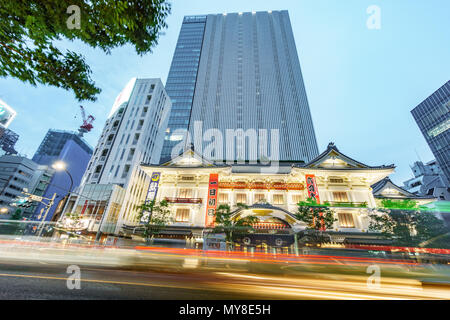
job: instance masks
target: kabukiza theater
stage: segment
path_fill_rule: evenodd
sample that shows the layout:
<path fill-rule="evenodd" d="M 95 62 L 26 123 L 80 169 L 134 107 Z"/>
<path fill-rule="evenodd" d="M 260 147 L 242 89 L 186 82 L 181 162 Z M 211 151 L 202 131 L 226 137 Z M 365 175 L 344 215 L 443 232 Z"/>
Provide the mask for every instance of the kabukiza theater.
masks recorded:
<path fill-rule="evenodd" d="M 327 149 L 315 159 L 308 163 L 282 162 L 274 173 L 262 173 L 265 166 L 257 164 L 217 164 L 204 159 L 192 150 L 188 150 L 176 158 L 161 165 L 140 165 L 151 180 L 147 200 L 168 201 L 174 221 L 161 232 L 159 237 L 178 238 L 203 238 L 205 231 L 211 230 L 215 225 L 215 211 L 221 203 L 228 205 L 236 218 L 251 215 L 257 217 L 258 221 L 253 226 L 254 230 L 250 236 L 243 235 L 236 240 L 242 245 L 266 245 L 278 247 L 289 247 L 293 241 L 293 234 L 305 229 L 306 225 L 295 218 L 299 202 L 313 197 L 319 203 L 328 202 L 337 220 L 327 233 L 335 243 L 366 243 L 373 244 L 381 241 L 376 234 L 369 232 L 369 210 L 375 208 L 377 204 L 371 186 L 387 177 L 394 172 L 394 165 L 370 166 L 357 161 L 341 153 L 334 144 L 330 143 Z M 126 235 L 137 235 L 143 231 L 137 220 L 135 223 L 128 222 L 121 227 L 121 234 Z M 237 206 L 244 203 L 247 207 Z"/>

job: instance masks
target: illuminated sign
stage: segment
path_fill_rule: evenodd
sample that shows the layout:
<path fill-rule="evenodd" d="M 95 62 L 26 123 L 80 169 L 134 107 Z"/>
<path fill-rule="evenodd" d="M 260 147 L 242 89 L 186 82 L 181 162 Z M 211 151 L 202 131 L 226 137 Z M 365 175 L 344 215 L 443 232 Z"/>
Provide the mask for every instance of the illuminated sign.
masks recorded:
<path fill-rule="evenodd" d="M 121 105 L 128 102 L 130 98 L 136 82 L 136 78 L 132 78 L 127 84 L 125 87 L 117 97 L 114 103 L 110 113 L 108 117 L 109 118 L 118 110 Z"/>
<path fill-rule="evenodd" d="M 239 182 L 219 182 L 219 188 L 224 189 L 249 189 L 280 190 L 304 190 L 304 184 L 300 183 L 265 183 L 257 182 L 253 183 Z"/>
<path fill-rule="evenodd" d="M 214 227 L 215 221 L 215 214 L 217 206 L 218 189 L 219 187 L 218 178 L 218 174 L 210 174 L 209 184 L 208 191 L 208 200 L 206 208 L 206 213 L 205 226 L 208 227 Z"/>
<path fill-rule="evenodd" d="M 7 128 L 16 116 L 17 114 L 15 110 L 13 109 L 2 100 L 0 98 L 0 126 Z"/>
<path fill-rule="evenodd" d="M 151 179 L 145 202 L 146 203 L 148 203 L 155 200 L 156 198 L 159 186 L 159 182 L 161 177 L 161 173 L 157 172 L 154 172 L 151 177 Z M 140 223 L 144 223 L 148 222 L 150 216 L 150 212 L 144 212 L 144 213 L 141 219 Z"/>

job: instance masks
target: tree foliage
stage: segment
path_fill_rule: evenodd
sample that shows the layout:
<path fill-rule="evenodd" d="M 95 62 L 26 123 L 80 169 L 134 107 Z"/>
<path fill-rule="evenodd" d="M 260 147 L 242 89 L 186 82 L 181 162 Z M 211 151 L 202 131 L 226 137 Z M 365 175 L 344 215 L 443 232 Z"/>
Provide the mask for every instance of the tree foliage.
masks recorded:
<path fill-rule="evenodd" d="M 22 210 L 18 209 L 12 214 L 10 219 L 13 220 L 21 220 L 22 218 Z"/>
<path fill-rule="evenodd" d="M 170 13 L 171 5 L 165 0 L 26 0 L 1 0 L 0 5 L 0 77 L 10 76 L 31 84 L 35 86 L 39 83 L 72 90 L 78 100 L 96 100 L 96 95 L 101 91 L 91 78 L 91 70 L 83 56 L 75 52 L 68 50 L 64 52 L 56 46 L 59 40 L 78 40 L 87 45 L 94 48 L 99 48 L 108 54 L 115 48 L 128 44 L 132 45 L 139 55 L 151 52 L 152 48 L 156 45 L 162 29 L 167 27 L 165 20 Z M 79 28 L 69 28 L 68 20 L 72 18 L 75 12 L 67 8 L 77 6 L 80 10 L 80 21 Z"/>
<path fill-rule="evenodd" d="M 319 230 L 332 228 L 335 221 L 338 221 L 334 217 L 334 211 L 324 205 L 320 206 L 314 199 L 308 198 L 307 200 L 298 203 L 298 210 L 295 214 L 296 218 L 300 221 L 305 222 L 309 229 L 320 231 Z"/>
<path fill-rule="evenodd" d="M 139 221 L 148 216 L 143 223 L 144 223 L 144 236 L 147 240 L 153 236 L 158 234 L 167 224 L 173 222 L 173 218 L 170 211 L 168 202 L 165 200 L 160 201 L 159 203 L 154 200 L 150 202 L 143 203 L 138 207 L 139 213 L 136 219 Z"/>
<path fill-rule="evenodd" d="M 369 230 L 373 231 L 377 231 L 381 233 L 383 237 L 392 241 L 394 245 L 405 246 L 418 246 L 435 238 L 446 233 L 445 227 L 443 221 L 437 218 L 434 214 L 416 210 L 413 211 L 409 209 L 385 209 L 378 213 L 369 214 L 370 220 Z M 429 243 L 432 247 L 432 242 Z"/>
<path fill-rule="evenodd" d="M 253 229 L 252 224 L 258 222 L 258 218 L 254 216 L 250 216 L 242 217 L 238 216 L 234 217 L 229 205 L 220 205 L 217 209 L 215 215 L 215 221 L 216 225 L 213 232 L 221 232 L 225 233 L 227 242 L 230 243 L 232 242 L 232 237 L 233 231 L 247 232 Z M 245 204 L 238 204 L 238 207 L 245 209 L 248 208 Z"/>

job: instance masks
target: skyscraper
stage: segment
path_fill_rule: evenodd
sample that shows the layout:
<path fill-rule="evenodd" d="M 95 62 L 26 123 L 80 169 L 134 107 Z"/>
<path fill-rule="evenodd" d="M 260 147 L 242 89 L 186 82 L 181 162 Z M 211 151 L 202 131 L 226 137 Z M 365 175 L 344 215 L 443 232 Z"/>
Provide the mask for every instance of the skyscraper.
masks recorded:
<path fill-rule="evenodd" d="M 450 182 L 450 97 L 450 80 L 411 111 L 414 118 L 434 155 L 447 180 L 446 182 L 448 186 Z"/>
<path fill-rule="evenodd" d="M 218 129 L 225 138 L 227 129 L 255 130 L 258 134 L 260 129 L 267 130 L 275 129 L 279 131 L 279 160 L 310 160 L 318 155 L 318 149 L 295 43 L 287 10 L 265 12 L 218 14 L 185 17 L 182 26 L 166 85 L 167 91 L 173 103 L 161 159 L 170 158 L 174 146 L 185 138 L 185 132 L 189 132 L 191 139 L 199 139 L 195 135 L 195 124 L 201 121 L 203 133 L 209 129 Z M 217 160 L 236 160 L 238 152 L 235 146 L 231 146 L 233 159 L 229 157 L 230 146 L 226 146 L 226 141 Z M 245 160 L 251 160 L 248 143 L 245 147 Z M 209 143 L 203 141 L 203 148 Z"/>
<path fill-rule="evenodd" d="M 159 163 L 164 134 L 171 105 L 169 98 L 160 79 L 139 79 L 133 78 L 119 95 L 116 100 L 98 143 L 83 179 L 84 183 L 106 184 L 113 183 L 122 186 L 126 186 L 132 172 L 141 162 L 150 163 Z"/>
<path fill-rule="evenodd" d="M 50 129 L 47 133 L 32 159 L 36 164 L 48 166 L 50 170 L 53 164 L 58 161 L 64 162 L 70 175 L 63 171 L 55 171 L 42 197 L 51 198 L 56 192 L 56 203 L 62 200 L 69 192 L 74 190 L 80 183 L 89 161 L 92 155 L 92 147 L 82 138 L 75 132 Z M 34 219 L 38 220 L 43 219 L 40 212 L 46 206 L 42 204 L 38 204 L 34 213 Z M 56 209 L 54 205 L 49 211 L 45 220 L 51 220 Z"/>

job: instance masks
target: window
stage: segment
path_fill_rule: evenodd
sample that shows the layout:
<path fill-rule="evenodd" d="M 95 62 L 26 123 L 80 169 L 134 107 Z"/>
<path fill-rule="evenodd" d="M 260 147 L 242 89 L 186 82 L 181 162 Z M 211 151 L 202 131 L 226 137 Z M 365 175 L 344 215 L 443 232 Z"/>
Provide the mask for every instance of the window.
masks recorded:
<path fill-rule="evenodd" d="M 145 104 L 149 104 L 152 98 L 152 96 L 150 95 L 148 95 L 146 100 Z"/>
<path fill-rule="evenodd" d="M 239 203 L 246 204 L 247 200 L 247 198 L 246 194 L 241 193 L 236 195 L 236 202 Z"/>
<path fill-rule="evenodd" d="M 180 189 L 178 195 L 179 198 L 192 198 L 192 189 Z"/>
<path fill-rule="evenodd" d="M 127 160 L 127 161 L 131 161 L 133 158 L 135 153 L 135 149 L 130 149 L 129 154 Z"/>
<path fill-rule="evenodd" d="M 343 228 L 355 228 L 355 226 L 353 216 L 351 213 L 339 213 L 338 215 L 338 219 L 340 227 Z"/>
<path fill-rule="evenodd" d="M 220 194 L 219 192 L 218 198 L 218 202 L 221 204 L 227 204 L 228 202 L 229 197 L 228 193 L 225 193 L 221 192 Z"/>
<path fill-rule="evenodd" d="M 193 181 L 194 179 L 194 177 L 192 176 L 183 176 L 182 175 L 181 180 L 186 181 Z"/>
<path fill-rule="evenodd" d="M 118 165 L 115 172 L 114 177 L 117 177 L 118 171 L 119 173 L 120 165 Z"/>
<path fill-rule="evenodd" d="M 344 183 L 344 180 L 341 178 L 330 178 L 330 183 Z"/>
<path fill-rule="evenodd" d="M 300 194 L 293 194 L 292 197 L 292 203 L 298 204 L 301 200 L 302 202 L 302 198 Z"/>
<path fill-rule="evenodd" d="M 122 176 L 122 178 L 126 178 L 128 175 L 130 169 L 130 165 L 125 165 Z"/>
<path fill-rule="evenodd" d="M 265 195 L 263 194 L 255 194 L 254 197 L 254 201 L 255 203 L 260 201 L 265 200 Z"/>
<path fill-rule="evenodd" d="M 348 196 L 346 192 L 333 192 L 333 198 L 335 202 L 348 202 Z"/>
<path fill-rule="evenodd" d="M 189 208 L 178 208 L 176 212 L 176 222 L 189 222 L 189 218 L 190 210 Z"/>
<path fill-rule="evenodd" d="M 273 204 L 280 205 L 284 204 L 284 196 L 281 194 L 274 194 L 273 197 Z"/>

